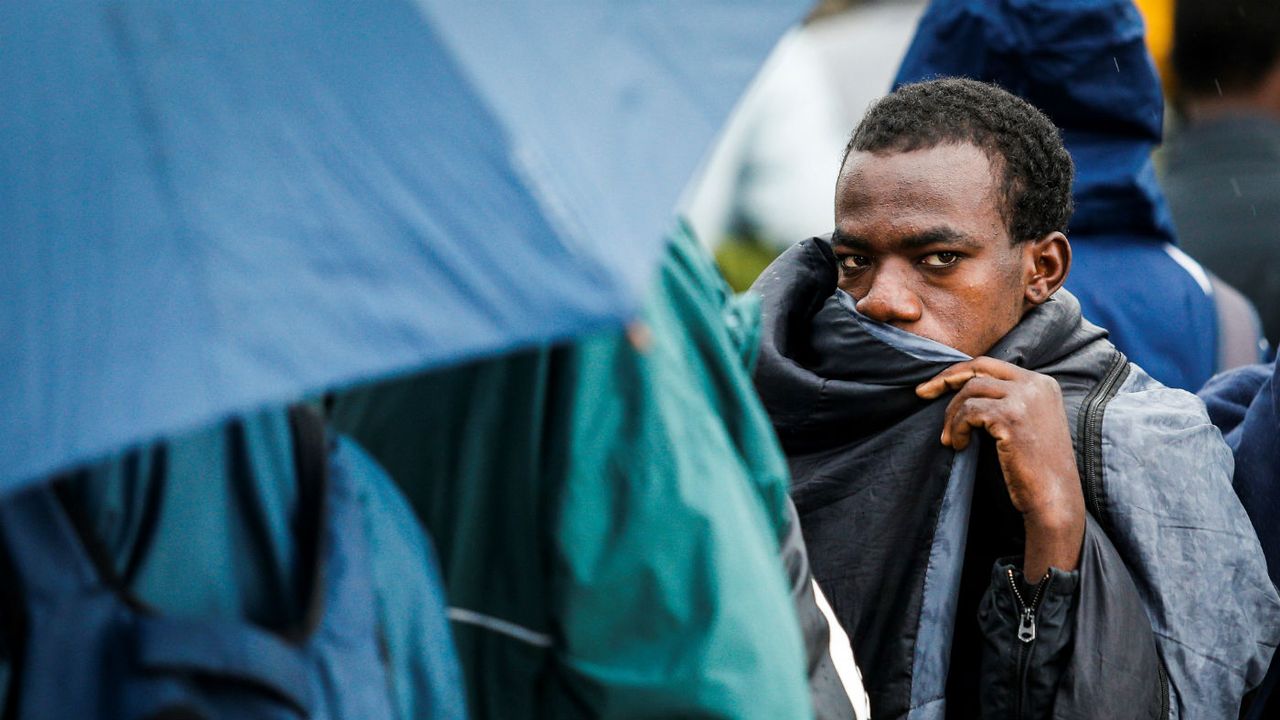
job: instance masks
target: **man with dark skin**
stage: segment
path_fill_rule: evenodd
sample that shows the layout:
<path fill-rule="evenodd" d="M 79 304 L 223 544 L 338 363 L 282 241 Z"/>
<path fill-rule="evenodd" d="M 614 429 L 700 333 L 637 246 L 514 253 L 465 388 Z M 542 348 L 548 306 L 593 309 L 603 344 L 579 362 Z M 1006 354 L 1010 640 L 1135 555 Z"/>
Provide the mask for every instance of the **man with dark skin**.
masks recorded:
<path fill-rule="evenodd" d="M 832 241 L 839 268 L 839 287 L 855 299 L 857 310 L 868 317 L 950 346 L 977 359 L 952 366 L 916 389 L 921 398 L 934 399 L 949 391 L 958 391 L 948 406 L 941 442 L 960 451 L 968 446 L 974 429 L 982 428 L 993 437 L 1012 504 L 1021 513 L 1027 531 L 1023 576 L 1042 578 L 1051 566 L 1067 571 L 1076 570 L 1084 528 L 1085 505 L 1059 384 L 1050 377 L 981 355 L 1011 330 L 1028 310 L 1046 301 L 1064 284 L 1070 265 L 1071 247 L 1064 233 L 1055 230 L 1038 239 L 1014 244 L 1000 210 L 999 183 L 987 153 L 971 143 L 890 154 L 851 151 L 839 175 L 836 190 L 836 229 Z"/>
<path fill-rule="evenodd" d="M 1162 386 L 1120 353 L 1063 288 L 1073 256 L 1065 231 L 1072 212 L 1073 164 L 1053 123 L 1033 106 L 997 87 L 972 80 L 940 79 L 901 87 L 869 109 L 849 143 L 835 189 L 835 227 L 830 237 L 805 239 L 778 258 L 752 287 L 762 298 L 763 328 L 755 382 L 788 457 L 794 499 L 814 575 L 855 648 L 874 717 L 881 719 L 1235 717 L 1246 692 L 1260 681 L 1280 634 L 1280 603 L 1251 525 L 1231 486 L 1231 454 L 1195 396 Z"/>

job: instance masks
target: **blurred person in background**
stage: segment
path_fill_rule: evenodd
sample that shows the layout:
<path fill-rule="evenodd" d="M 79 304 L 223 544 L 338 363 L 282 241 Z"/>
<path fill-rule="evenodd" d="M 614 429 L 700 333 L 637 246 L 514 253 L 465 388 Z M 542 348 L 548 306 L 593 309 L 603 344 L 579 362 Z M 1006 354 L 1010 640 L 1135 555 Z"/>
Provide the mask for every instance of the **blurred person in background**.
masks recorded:
<path fill-rule="evenodd" d="M 734 290 L 745 290 L 767 264 L 797 238 L 818 234 L 831 224 L 829 195 L 834 184 L 848 131 L 870 103 L 887 92 L 925 1 L 921 0 L 828 0 L 815 9 L 806 23 L 783 38 L 729 119 L 706 165 L 684 202 L 684 213 L 699 238 L 713 248 L 722 271 Z"/>
<path fill-rule="evenodd" d="M 1178 91 L 1177 104 L 1186 120 L 1183 126 L 1166 147 L 1162 181 L 1183 248 L 1215 274 L 1240 290 L 1258 308 L 1267 339 L 1274 345 L 1280 340 L 1280 4 L 1273 0 L 1177 0 L 1174 17 L 1173 63 Z"/>

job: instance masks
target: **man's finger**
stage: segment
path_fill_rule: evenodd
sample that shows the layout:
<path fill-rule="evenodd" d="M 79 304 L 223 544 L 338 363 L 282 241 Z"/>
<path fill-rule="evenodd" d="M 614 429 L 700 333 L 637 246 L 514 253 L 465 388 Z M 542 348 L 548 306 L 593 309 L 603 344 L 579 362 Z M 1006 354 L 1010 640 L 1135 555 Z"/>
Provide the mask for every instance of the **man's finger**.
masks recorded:
<path fill-rule="evenodd" d="M 969 367 L 966 363 L 949 368 L 931 379 L 917 386 L 916 394 L 923 399 L 930 400 L 937 398 L 948 391 L 957 389 L 969 380 L 977 377 L 976 371 Z"/>
<path fill-rule="evenodd" d="M 958 390 L 971 380 L 980 377 L 989 377 L 1001 380 L 1009 380 L 1014 378 L 1019 369 L 1015 366 L 989 357 L 982 357 L 952 365 L 916 388 L 917 395 L 924 399 L 934 399 L 949 391 Z"/>
<path fill-rule="evenodd" d="M 967 382 L 950 401 L 945 411 L 943 424 L 944 430 L 944 438 L 947 437 L 946 429 L 952 422 L 958 412 L 967 402 L 976 399 L 1000 400 L 1008 396 L 1010 389 L 1010 382 L 987 377 L 979 377 Z M 944 439 L 944 445 L 948 442 Z"/>
<path fill-rule="evenodd" d="M 957 451 L 965 450 L 971 440 L 973 430 L 987 427 L 993 415 L 998 400 L 986 398 L 969 398 L 958 407 L 955 413 L 944 426 L 942 437 L 942 443 L 951 447 Z"/>

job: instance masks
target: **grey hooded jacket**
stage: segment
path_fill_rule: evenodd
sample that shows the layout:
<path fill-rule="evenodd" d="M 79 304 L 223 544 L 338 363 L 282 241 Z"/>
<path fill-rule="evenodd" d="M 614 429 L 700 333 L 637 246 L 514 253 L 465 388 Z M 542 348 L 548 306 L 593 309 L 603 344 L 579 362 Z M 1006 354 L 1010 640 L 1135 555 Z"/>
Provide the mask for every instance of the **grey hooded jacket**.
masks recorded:
<path fill-rule="evenodd" d="M 937 443 L 947 398 L 927 403 L 915 397 L 912 387 L 966 356 L 946 347 L 863 317 L 836 287 L 834 260 L 826 240 L 813 237 L 788 251 L 764 272 L 754 289 L 763 296 L 763 337 L 756 382 L 789 458 L 795 498 L 814 573 L 855 646 L 876 719 L 947 717 L 948 675 L 952 661 L 977 663 L 983 718 L 1235 718 L 1245 693 L 1260 681 L 1280 636 L 1280 606 L 1254 532 L 1231 487 L 1232 457 L 1197 397 L 1160 385 L 1111 346 L 1104 331 L 1082 320 L 1076 299 L 1063 292 L 1030 313 L 988 354 L 1056 378 L 1062 388 L 1089 515 L 1079 569 L 1028 588 L 1019 574 L 1020 558 L 997 558 L 977 612 L 983 647 L 951 652 L 956 623 L 974 621 L 956 616 L 971 511 L 980 469 L 977 444 L 959 455 Z"/>

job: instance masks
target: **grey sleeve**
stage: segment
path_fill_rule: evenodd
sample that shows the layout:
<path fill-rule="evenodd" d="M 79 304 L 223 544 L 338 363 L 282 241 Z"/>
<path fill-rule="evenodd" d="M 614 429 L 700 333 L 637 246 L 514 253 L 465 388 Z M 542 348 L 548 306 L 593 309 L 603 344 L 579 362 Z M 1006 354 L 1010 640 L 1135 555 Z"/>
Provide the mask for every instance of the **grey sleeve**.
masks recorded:
<path fill-rule="evenodd" d="M 1102 425 L 1101 450 L 1103 466 L 1098 485 L 1098 517 L 1140 592 L 1167 676 L 1173 719 L 1236 717 L 1244 694 L 1261 682 L 1280 637 L 1280 598 L 1267 572 L 1266 561 L 1252 526 L 1232 486 L 1233 457 L 1217 429 L 1210 423 L 1203 403 L 1191 394 L 1159 385 L 1134 365 L 1129 377 L 1106 409 Z"/>
<path fill-rule="evenodd" d="M 1160 720 L 1166 711 L 1167 695 L 1152 630 L 1132 579 L 1112 544 L 1092 518 L 1087 518 L 1079 569 L 1070 573 L 1054 569 L 1040 584 L 1023 582 L 1019 558 L 996 562 L 991 585 L 979 606 L 979 622 L 984 635 L 980 697 L 984 717 L 1079 719 L 1109 717 Z"/>

